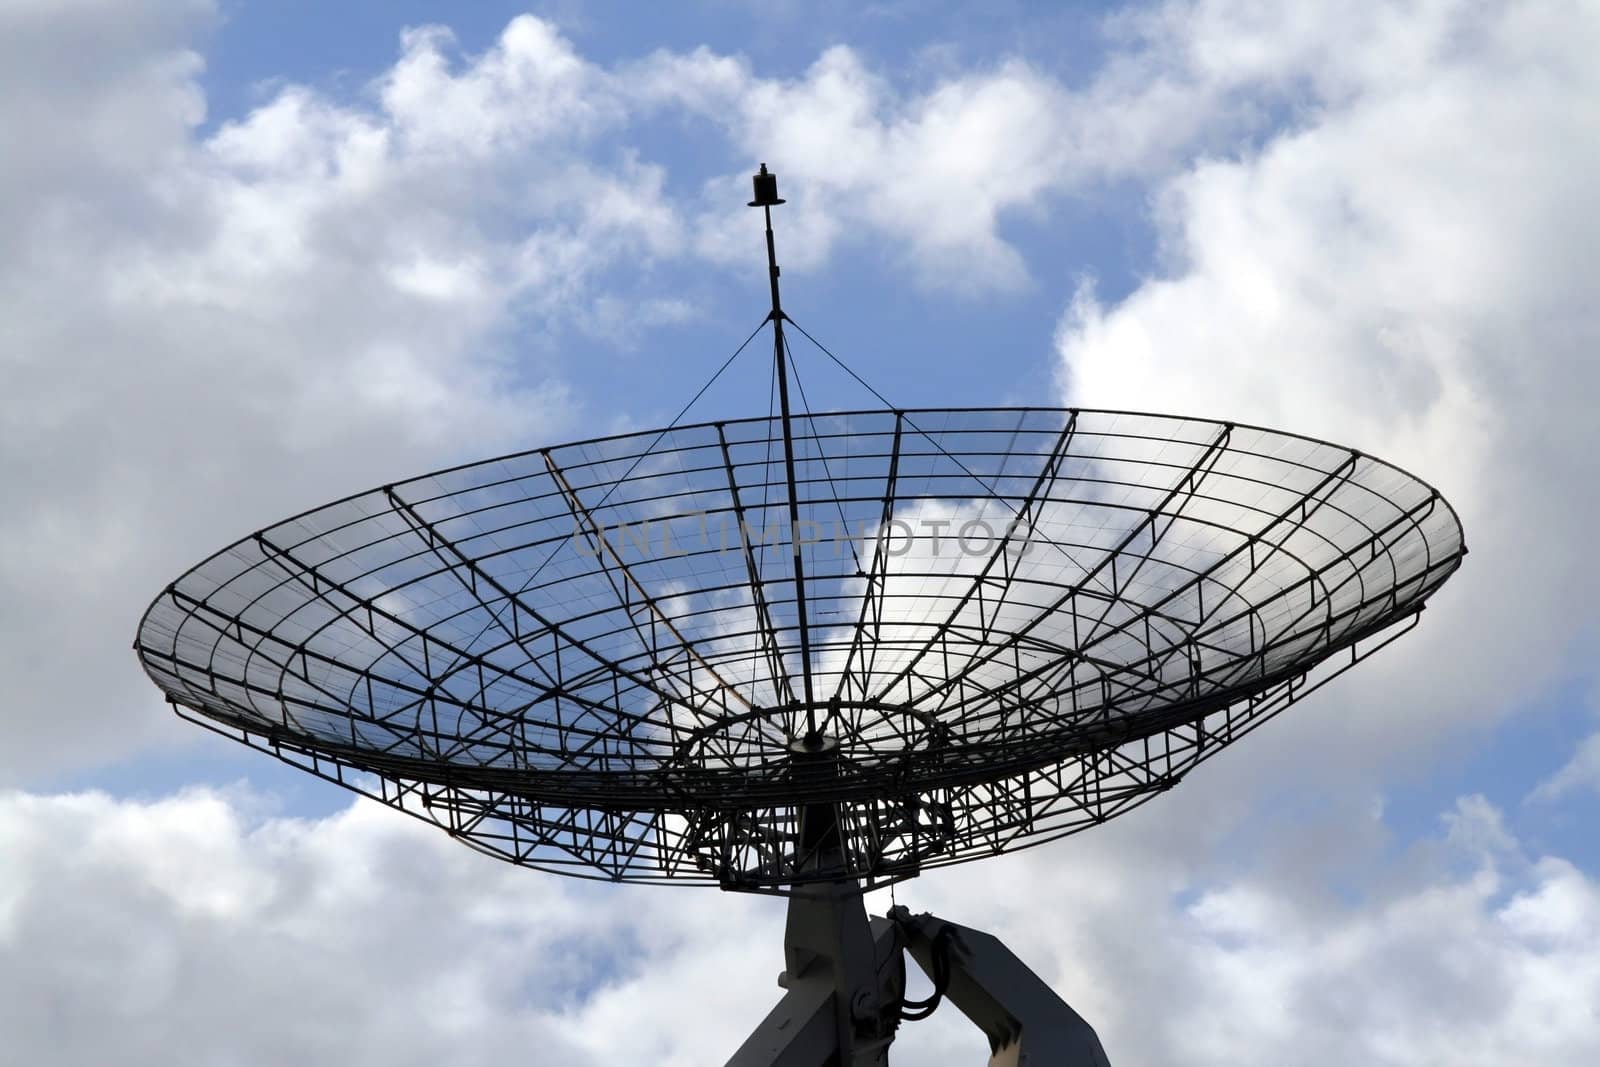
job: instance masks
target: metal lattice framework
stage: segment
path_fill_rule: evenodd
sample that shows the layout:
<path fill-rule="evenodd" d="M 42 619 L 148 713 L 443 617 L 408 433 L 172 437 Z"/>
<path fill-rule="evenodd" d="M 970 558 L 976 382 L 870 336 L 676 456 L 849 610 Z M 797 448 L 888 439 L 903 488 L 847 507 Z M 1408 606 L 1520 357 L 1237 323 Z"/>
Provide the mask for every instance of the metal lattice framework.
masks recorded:
<path fill-rule="evenodd" d="M 438 825 L 477 848 L 529 867 L 618 880 L 700 881 L 763 891 L 855 877 L 868 886 L 1061 836 L 1107 819 L 1172 786 L 1187 770 L 1407 628 L 1465 555 L 1460 523 L 1440 494 L 1408 473 L 1347 448 L 1267 429 L 1158 415 L 1070 409 L 876 410 L 790 418 L 707 423 L 522 452 L 362 493 L 260 531 L 198 565 L 156 599 L 139 626 L 137 654 L 181 714 Z M 799 830 L 802 812 L 827 809 L 841 844 L 822 865 Z"/>

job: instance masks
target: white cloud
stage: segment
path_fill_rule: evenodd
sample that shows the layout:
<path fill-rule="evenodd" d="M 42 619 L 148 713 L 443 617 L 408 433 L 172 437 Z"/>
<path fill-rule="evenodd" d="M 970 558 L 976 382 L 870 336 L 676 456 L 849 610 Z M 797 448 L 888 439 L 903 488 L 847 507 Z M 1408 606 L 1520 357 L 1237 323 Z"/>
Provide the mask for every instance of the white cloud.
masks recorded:
<path fill-rule="evenodd" d="M 825 51 L 798 79 L 761 79 L 744 62 L 703 49 L 687 54 L 658 54 L 626 71 L 624 92 L 655 106 L 671 103 L 716 123 L 739 148 L 781 172 L 781 191 L 794 202 L 785 215 L 784 260 L 797 268 L 816 267 L 842 243 L 855 250 L 865 247 L 911 269 L 922 285 L 968 295 L 1025 284 L 1028 275 L 1021 255 L 1000 233 L 1004 221 L 1039 216 L 1059 196 L 1093 190 L 1100 182 L 1141 174 L 1183 147 L 1239 124 L 1226 108 L 1208 108 L 1159 79 L 1147 80 L 1148 64 L 1137 56 L 1112 65 L 1085 90 L 1069 90 L 1059 79 L 1019 59 L 1005 60 L 988 69 L 952 72 L 919 92 L 908 92 L 871 70 L 857 52 L 842 44 Z M 707 207 L 697 219 L 699 251 L 715 260 L 743 259 L 748 242 L 741 214 L 731 208 L 746 180 L 742 172 L 707 183 Z"/>
<path fill-rule="evenodd" d="M 924 285 L 975 295 L 1027 283 L 1027 265 L 1001 232 L 1007 222 L 1039 220 L 1061 197 L 1095 195 L 1113 181 L 1150 182 L 1186 168 L 1196 154 L 1228 152 L 1256 141 L 1283 120 L 1313 119 L 1324 106 L 1350 106 L 1374 92 L 1397 93 L 1429 86 L 1447 62 L 1470 67 L 1488 45 L 1518 63 L 1535 59 L 1516 50 L 1543 29 L 1527 27 L 1522 42 L 1487 41 L 1483 14 L 1469 4 L 1369 5 L 1354 13 L 1328 4 L 1303 4 L 1275 12 L 1245 2 L 1171 3 L 1130 8 L 1109 16 L 1101 30 L 1112 47 L 1101 67 L 1079 88 L 1020 58 L 1002 59 L 976 69 L 945 69 L 915 90 L 870 68 L 859 52 L 843 44 L 829 49 L 795 79 L 762 78 L 746 61 L 703 48 L 690 53 L 660 53 L 620 71 L 616 91 L 649 106 L 675 106 L 715 124 L 740 149 L 780 170 L 795 203 L 785 215 L 785 260 L 800 268 L 822 264 L 838 245 L 881 254 L 912 269 Z M 745 179 L 742 173 L 711 181 L 696 228 L 701 252 L 715 259 L 743 258 L 748 242 L 735 202 Z"/>
<path fill-rule="evenodd" d="M 0 805 L 8 917 L 0 943 L 6 966 L 5 1027 L 11 1052 L 54 1063 L 172 1062 L 197 1064 L 270 1062 L 365 1063 L 492 1062 L 534 1042 L 560 1050 L 562 1042 L 528 1000 L 555 1003 L 565 988 L 595 976 L 557 941 L 573 916 L 559 886 L 543 881 L 511 883 L 470 865 L 429 863 L 430 839 L 396 817 L 358 807 L 324 822 L 255 821 L 227 797 L 199 791 L 145 804 L 116 802 L 97 794 L 48 798 L 9 794 Z"/>
<path fill-rule="evenodd" d="M 113 800 L 102 794 L 47 796 L 0 794 L 0 849 L 8 859 L 0 879 L 0 1017 L 10 1054 L 43 1063 L 307 1064 L 491 1064 L 518 1058 L 575 1064 L 615 1062 L 620 1050 L 638 1055 L 632 1062 L 692 1064 L 697 1052 L 736 1042 L 733 1031 L 763 1012 L 776 987 L 717 983 L 713 975 L 744 959 L 756 929 L 779 929 L 772 902 L 640 889 L 609 891 L 516 869 L 473 854 L 436 832 L 365 801 L 324 820 L 272 818 L 251 797 L 194 791 L 147 802 Z M 676 1027 L 676 1013 L 703 1016 L 701 1027 Z"/>
<path fill-rule="evenodd" d="M 662 200 L 662 171 L 625 154 L 607 167 L 593 137 L 620 121 L 610 96 L 592 91 L 606 77 L 537 19 L 517 19 L 484 55 L 460 62 L 443 31 L 414 31 L 368 102 L 344 103 L 290 84 L 257 109 L 202 138 L 201 60 L 190 48 L 215 17 L 206 4 L 0 8 L 0 121 L 14 135 L 0 179 L 0 229 L 10 235 L 0 274 L 0 315 L 8 325 L 0 355 L 7 387 L 0 396 L 0 475 L 9 503 L 0 523 L 5 610 L 0 675 L 8 679 L 9 742 L 0 758 L 0 779 L 126 752 L 167 724 L 125 650 L 142 603 L 184 567 L 251 528 L 324 499 L 458 459 L 558 435 L 572 422 L 570 392 L 541 367 L 540 339 L 573 329 L 620 336 L 615 305 L 638 285 L 631 277 L 615 292 L 597 276 L 620 260 L 671 254 L 683 243 L 674 211 Z M 653 315 L 682 318 L 682 308 L 646 294 Z M 510 321 L 524 327 L 515 357 L 503 339 Z"/>
<path fill-rule="evenodd" d="M 1113 1064 L 1382 1064 L 1585 1063 L 1600 1049 L 1600 961 L 1592 931 L 1600 912 L 1600 884 L 1555 856 L 1524 859 L 1522 844 L 1504 835 L 1499 813 L 1479 797 L 1465 797 L 1444 818 L 1444 834 L 1397 849 L 1375 812 L 1341 806 L 1334 826 L 1300 825 L 1291 832 L 1313 839 L 1290 871 L 1218 869 L 1207 822 L 1190 811 L 1142 812 L 1068 844 L 902 887 L 901 898 L 992 930 L 1012 946 L 1098 1029 Z M 971 1059 L 933 1057 L 930 1050 L 967 1034 L 962 1019 L 935 1017 L 935 1022 L 905 1034 L 904 1049 L 930 1049 L 928 1062 L 958 1064 Z M 1210 786 L 1191 791 L 1191 803 L 1209 804 Z"/>
<path fill-rule="evenodd" d="M 34 1063 L 278 1064 L 493 1063 L 514 1055 L 570 1063 L 720 1063 L 776 1000 L 782 929 L 780 903 L 701 890 L 594 887 L 501 865 L 366 801 L 321 821 L 275 818 L 249 795 L 194 791 L 146 802 L 82 795 L 0 794 L 0 1016 L 11 1051 Z M 1353 905 L 1255 874 L 1206 883 L 1160 837 L 1134 829 L 1085 840 L 1070 870 L 1039 853 L 901 888 L 901 899 L 999 934 L 1096 1025 L 1116 1064 L 1581 1064 L 1600 1054 L 1600 885 L 1558 857 L 1525 860 L 1508 837 L 1486 852 L 1462 825 L 1498 827 L 1499 815 L 1477 798 L 1464 798 L 1430 858 L 1390 858 L 1394 882 Z M 907 1025 L 895 1050 L 901 1060 L 955 1067 L 981 1053 L 982 1037 L 948 1007 L 928 1023 Z"/>
<path fill-rule="evenodd" d="M 1342 774 L 1375 746 L 1404 752 L 1411 742 L 1522 710 L 1573 670 L 1588 671 L 1597 651 L 1591 620 L 1600 585 L 1582 554 L 1599 511 L 1589 457 L 1600 443 L 1586 400 L 1600 384 L 1592 349 L 1600 333 L 1589 265 L 1600 228 L 1582 200 L 1600 176 L 1600 77 L 1589 58 L 1600 41 L 1600 21 L 1584 5 L 1435 3 L 1367 6 L 1357 12 L 1297 4 L 1272 10 L 1220 1 L 1166 5 L 1142 24 L 1166 43 L 1167 77 L 1205 87 L 1226 75 L 1233 99 L 1288 112 L 1288 126 L 1226 154 L 1198 158 L 1157 186 L 1157 221 L 1168 267 L 1110 307 L 1086 283 L 1072 302 L 1058 333 L 1066 392 L 1075 404 L 1189 412 L 1293 429 L 1358 447 L 1406 466 L 1434 484 L 1460 509 L 1472 555 L 1413 637 L 1339 685 L 1347 707 L 1317 730 L 1318 741 L 1350 756 L 1322 762 Z"/>
<path fill-rule="evenodd" d="M 1587 789 L 1600 793 L 1600 732 L 1590 736 L 1581 743 L 1568 761 L 1532 791 L 1529 798 L 1536 801 L 1553 801 L 1576 790 Z"/>

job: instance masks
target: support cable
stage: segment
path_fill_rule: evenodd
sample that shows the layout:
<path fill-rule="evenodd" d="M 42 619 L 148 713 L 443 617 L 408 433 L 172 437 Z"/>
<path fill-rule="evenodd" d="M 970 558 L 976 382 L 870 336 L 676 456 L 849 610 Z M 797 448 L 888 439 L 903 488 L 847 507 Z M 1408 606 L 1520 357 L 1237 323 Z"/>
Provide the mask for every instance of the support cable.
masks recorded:
<path fill-rule="evenodd" d="M 793 318 L 786 315 L 785 319 L 821 352 L 842 369 L 884 406 L 900 415 L 911 429 L 931 443 L 938 452 L 953 463 L 963 473 L 1011 510 L 1014 516 L 1021 513 L 1010 501 L 996 490 L 993 484 L 973 471 L 957 456 L 946 449 L 937 437 L 920 427 L 905 410 L 894 405 L 852 368 L 808 332 Z"/>
<path fill-rule="evenodd" d="M 656 434 L 649 445 L 637 455 L 624 473 L 616 479 L 598 501 L 589 507 L 591 511 L 602 507 L 643 461 L 678 424 L 764 328 L 767 320 L 764 319 L 719 367 L 674 417 L 668 425 Z M 524 591 L 560 551 L 559 543 L 530 574 L 518 591 Z"/>
<path fill-rule="evenodd" d="M 821 438 L 816 426 L 814 412 L 809 403 L 792 349 L 786 339 L 785 346 L 789 353 L 789 364 L 801 399 L 804 416 L 811 428 L 812 441 L 820 442 Z M 840 530 L 842 534 L 848 535 L 848 523 L 840 501 L 839 487 L 832 475 L 825 449 L 818 445 L 818 455 L 840 522 Z M 851 555 L 857 571 L 861 571 L 861 560 L 855 549 L 854 539 L 847 536 L 846 541 L 850 548 Z"/>
<path fill-rule="evenodd" d="M 765 318 L 723 362 L 665 428 L 658 433 L 647 448 L 636 457 L 621 477 L 613 482 L 602 497 L 591 507 L 591 511 L 603 506 L 639 465 L 678 424 L 701 398 L 744 351 L 766 325 Z M 564 542 L 558 542 L 532 570 L 504 603 L 489 610 L 489 619 L 477 632 L 468 646 L 475 645 L 489 630 L 498 626 L 503 629 L 502 616 L 511 609 L 560 552 Z M 459 658 L 451 669 L 460 664 Z"/>

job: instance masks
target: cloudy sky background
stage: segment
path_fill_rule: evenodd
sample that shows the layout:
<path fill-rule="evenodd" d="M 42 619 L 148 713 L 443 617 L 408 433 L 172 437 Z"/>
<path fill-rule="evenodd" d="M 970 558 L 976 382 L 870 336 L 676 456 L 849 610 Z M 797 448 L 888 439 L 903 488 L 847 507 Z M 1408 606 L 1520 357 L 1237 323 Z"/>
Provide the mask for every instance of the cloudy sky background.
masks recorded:
<path fill-rule="evenodd" d="M 1007 938 L 1097 1029 L 1116 1064 L 1588 1064 L 1600 1060 L 1599 581 L 1593 562 L 1600 261 L 1600 11 L 1593 4 L 1427 0 L 1359 5 L 1202 0 L 1105 7 L 707 3 L 655 15 L 632 5 L 478 6 L 444 16 L 419 4 L 260 4 L 190 0 L 0 0 L 0 713 L 0 1031 L 19 1062 L 50 1064 L 720 1063 L 778 995 L 782 904 L 701 890 L 599 887 L 517 870 L 174 720 L 128 651 L 140 610 L 166 582 L 215 548 L 292 511 L 458 460 L 665 421 L 761 318 L 764 282 L 746 175 L 762 159 L 781 175 L 780 258 L 793 314 L 900 405 L 1078 402 L 1237 419 L 1323 436 L 1398 462 L 1439 487 L 1461 512 L 1472 554 L 1411 635 L 1194 775 L 1180 792 L 1069 842 L 911 882 L 898 899 Z M 899 1063 L 982 1063 L 983 1040 L 949 1009 L 903 1032 Z M 752 362 L 701 401 L 705 418 L 759 411 L 768 376 Z M 860 391 L 819 362 L 802 366 L 814 406 L 861 405 Z"/>

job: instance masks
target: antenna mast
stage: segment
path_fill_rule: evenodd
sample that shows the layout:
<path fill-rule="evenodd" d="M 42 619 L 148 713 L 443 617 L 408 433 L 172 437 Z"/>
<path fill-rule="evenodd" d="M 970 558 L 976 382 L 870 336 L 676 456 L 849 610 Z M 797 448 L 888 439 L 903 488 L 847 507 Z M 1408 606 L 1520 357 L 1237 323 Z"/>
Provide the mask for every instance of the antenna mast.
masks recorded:
<path fill-rule="evenodd" d="M 783 322 L 786 317 L 781 307 L 779 284 L 780 269 L 776 261 L 771 207 L 785 203 L 777 194 L 776 176 L 762 162 L 759 172 L 753 175 L 753 198 L 748 206 L 763 208 L 771 299 L 770 320 L 773 326 L 775 364 L 779 395 L 788 499 L 789 526 L 802 668 L 803 698 L 806 706 L 807 732 L 804 741 L 808 748 L 821 744 L 821 733 L 817 725 L 811 667 L 810 638 L 803 562 L 798 531 L 799 518 L 796 475 Z"/>

